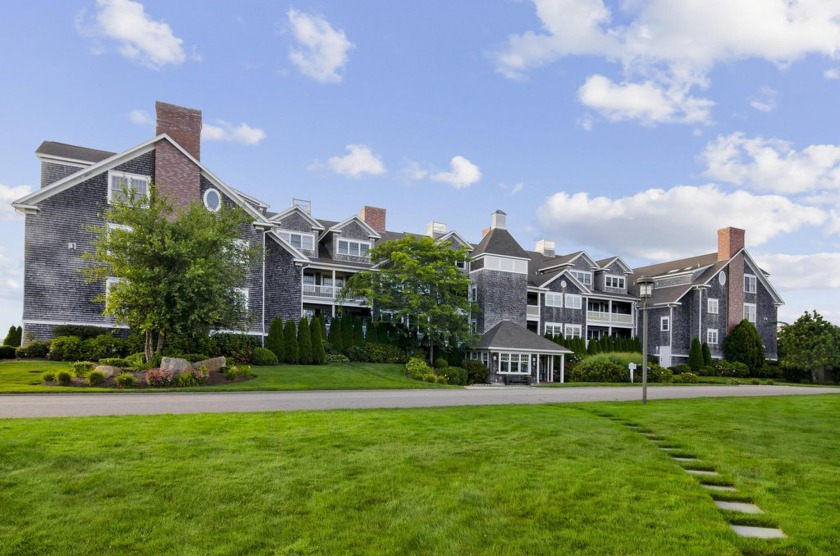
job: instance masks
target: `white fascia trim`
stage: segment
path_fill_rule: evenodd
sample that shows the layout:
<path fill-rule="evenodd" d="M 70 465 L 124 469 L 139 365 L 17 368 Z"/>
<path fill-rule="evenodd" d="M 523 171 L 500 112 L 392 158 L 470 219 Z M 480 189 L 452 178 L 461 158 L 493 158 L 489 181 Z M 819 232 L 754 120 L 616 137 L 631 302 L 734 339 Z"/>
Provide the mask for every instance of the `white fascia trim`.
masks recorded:
<path fill-rule="evenodd" d="M 582 295 L 588 295 L 592 293 L 590 289 L 569 273 L 570 268 L 562 271 L 558 274 L 542 284 L 541 288 L 547 288 L 547 286 L 561 277 L 567 278 L 573 282 L 578 288 L 582 293 Z"/>
<path fill-rule="evenodd" d="M 381 239 L 381 236 L 358 216 L 354 215 L 336 224 L 321 234 L 319 241 L 328 233 L 338 231 L 353 221 L 356 221 L 369 232 L 369 238 L 377 239 Z"/>
<path fill-rule="evenodd" d="M 516 347 L 517 348 L 493 346 L 474 349 L 477 351 L 496 351 L 513 353 L 528 354 L 536 353 L 541 354 L 570 354 L 574 352 L 558 345 L 558 349 L 547 350 L 543 349 L 531 349 Z"/>
<path fill-rule="evenodd" d="M 58 326 L 59 325 L 74 325 L 89 326 L 105 328 L 110 328 L 129 329 L 128 325 L 112 324 L 97 322 L 60 321 L 50 320 L 37 320 L 23 319 L 23 324 L 44 325 Z"/>
<path fill-rule="evenodd" d="M 294 262 L 299 263 L 310 263 L 311 261 L 307 256 L 278 236 L 273 230 L 266 233 L 276 242 L 294 257 Z"/>
<path fill-rule="evenodd" d="M 253 331 L 255 330 L 247 331 L 236 330 L 224 329 L 216 330 L 210 332 L 210 334 L 241 334 L 255 336 L 262 336 L 265 334 L 260 331 Z"/>
<path fill-rule="evenodd" d="M 265 209 L 269 208 L 269 205 L 262 201 L 237 189 L 232 188 L 239 196 L 247 200 L 252 202 L 257 205 L 261 208 Z"/>
<path fill-rule="evenodd" d="M 89 161 L 68 158 L 51 155 L 40 154 L 36 153 L 37 158 L 43 162 L 44 162 L 76 167 L 83 168 L 91 166 L 93 163 Z"/>
<path fill-rule="evenodd" d="M 356 273 L 364 271 L 378 271 L 377 266 L 365 267 L 351 267 L 342 265 L 338 263 L 334 264 L 319 262 L 313 262 L 308 266 L 313 269 L 324 270 L 339 270 Z"/>
<path fill-rule="evenodd" d="M 475 256 L 471 260 L 476 260 L 481 259 L 487 256 L 502 258 L 514 260 L 522 260 L 530 262 L 530 257 L 518 257 L 494 253 L 486 252 Z"/>
<path fill-rule="evenodd" d="M 778 304 L 784 304 L 784 302 L 779 294 L 772 286 L 764 275 L 760 268 L 745 249 L 743 250 L 745 258 L 745 262 L 749 264 L 758 281 L 764 286 L 774 299 L 774 302 Z"/>
<path fill-rule="evenodd" d="M 269 221 L 276 222 L 284 218 L 295 211 L 310 223 L 313 230 L 318 230 L 322 231 L 326 228 L 315 219 L 300 208 L 301 207 L 293 206 L 271 217 Z"/>
<path fill-rule="evenodd" d="M 606 267 L 601 267 L 601 270 L 605 271 L 609 271 L 609 266 L 615 263 L 618 263 L 623 273 L 628 275 L 633 273 L 632 269 L 627 265 L 623 261 L 620 257 L 616 256 L 611 259 Z"/>
<path fill-rule="evenodd" d="M 21 214 L 24 215 L 32 214 L 36 214 L 40 212 L 40 208 L 36 206 L 32 205 L 26 205 L 14 203 L 13 205 L 16 211 Z"/>
<path fill-rule="evenodd" d="M 445 234 L 437 239 L 436 241 L 440 242 L 448 240 L 454 238 L 456 239 L 466 247 L 470 248 L 472 251 L 472 245 L 467 241 L 459 234 L 454 230 Z"/>

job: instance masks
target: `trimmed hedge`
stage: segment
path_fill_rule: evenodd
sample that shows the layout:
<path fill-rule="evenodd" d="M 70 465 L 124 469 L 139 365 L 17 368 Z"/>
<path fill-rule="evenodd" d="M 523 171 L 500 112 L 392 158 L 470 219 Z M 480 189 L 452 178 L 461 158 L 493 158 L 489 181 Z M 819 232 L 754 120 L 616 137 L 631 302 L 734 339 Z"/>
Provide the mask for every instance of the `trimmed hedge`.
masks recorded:
<path fill-rule="evenodd" d="M 49 351 L 47 355 L 50 360 L 57 361 L 76 361 L 82 359 L 82 340 L 77 336 L 60 336 L 52 340 Z"/>
<path fill-rule="evenodd" d="M 278 359 L 274 352 L 268 349 L 260 347 L 255 347 L 253 354 L 253 365 L 258 366 L 273 366 L 278 365 Z"/>
<path fill-rule="evenodd" d="M 438 375 L 446 378 L 447 384 L 458 385 L 466 385 L 468 380 L 468 371 L 462 367 L 449 366 L 438 370 Z"/>
<path fill-rule="evenodd" d="M 462 367 L 467 371 L 468 375 L 467 384 L 481 384 L 486 383 L 489 370 L 483 362 L 476 360 L 462 360 Z"/>
<path fill-rule="evenodd" d="M 585 358 L 568 372 L 568 377 L 571 382 L 630 382 L 630 372 L 628 366 L 631 362 L 637 365 L 634 378 L 636 382 L 642 381 L 642 360 L 641 355 L 636 353 L 616 352 L 593 355 Z M 657 364 L 648 363 L 648 382 L 661 382 L 664 369 Z"/>
<path fill-rule="evenodd" d="M 15 353 L 18 358 L 39 358 L 46 357 L 50 351 L 51 341 L 35 341 L 31 342 L 26 346 L 17 348 Z"/>
<path fill-rule="evenodd" d="M 16 356 L 16 348 L 12 346 L 8 345 L 0 345 L 0 359 L 14 359 Z"/>

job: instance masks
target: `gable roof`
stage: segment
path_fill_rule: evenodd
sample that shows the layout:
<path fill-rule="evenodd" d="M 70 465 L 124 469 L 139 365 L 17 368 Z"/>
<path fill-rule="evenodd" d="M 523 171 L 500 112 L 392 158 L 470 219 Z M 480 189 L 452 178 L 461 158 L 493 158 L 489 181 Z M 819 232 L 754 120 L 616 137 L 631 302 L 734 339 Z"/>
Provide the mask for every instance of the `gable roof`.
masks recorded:
<path fill-rule="evenodd" d="M 559 354 L 570 354 L 572 351 L 554 342 L 536 334 L 517 324 L 510 321 L 501 321 L 482 335 L 475 349 L 486 350 L 513 350 Z"/>
<path fill-rule="evenodd" d="M 460 234 L 453 230 L 437 238 L 437 241 L 442 242 L 455 240 L 460 243 L 465 247 L 466 247 L 470 250 L 474 249 L 473 248 L 472 244 L 464 239 Z"/>
<path fill-rule="evenodd" d="M 526 259 L 530 258 L 527 252 L 524 250 L 507 230 L 502 228 L 493 228 L 485 235 L 473 251 L 472 256 L 475 257 L 486 253 Z"/>
<path fill-rule="evenodd" d="M 608 267 L 616 263 L 617 263 L 622 270 L 626 274 L 630 274 L 633 272 L 631 268 L 623 262 L 621 258 L 617 256 L 612 257 L 596 261 L 596 264 L 603 270 L 607 270 Z"/>
<path fill-rule="evenodd" d="M 277 222 L 292 213 L 296 213 L 302 217 L 310 223 L 312 228 L 314 229 L 323 231 L 325 229 L 321 222 L 320 222 L 298 206 L 292 206 L 282 212 L 276 213 L 270 216 L 270 221 Z"/>
<path fill-rule="evenodd" d="M 540 266 L 539 270 L 544 272 L 553 269 L 572 265 L 579 257 L 584 257 L 586 262 L 591 269 L 596 269 L 599 265 L 583 251 L 578 251 L 573 253 L 552 258 L 544 261 Z"/>
<path fill-rule="evenodd" d="M 330 226 L 320 235 L 319 240 L 323 239 L 328 233 L 338 231 L 352 222 L 356 222 L 368 231 L 369 237 L 378 239 L 382 236 L 368 224 L 358 216 L 354 215 L 338 223 L 336 223 Z"/>
<path fill-rule="evenodd" d="M 311 261 L 307 256 L 287 242 L 283 238 L 279 236 L 276 230 L 270 230 L 267 235 L 271 238 L 293 256 L 295 262 L 308 263 Z"/>
<path fill-rule="evenodd" d="M 40 158 L 54 159 L 85 164 L 93 164 L 114 156 L 117 153 L 57 142 L 49 141 L 43 141 L 39 147 L 35 151 L 36 155 Z"/>

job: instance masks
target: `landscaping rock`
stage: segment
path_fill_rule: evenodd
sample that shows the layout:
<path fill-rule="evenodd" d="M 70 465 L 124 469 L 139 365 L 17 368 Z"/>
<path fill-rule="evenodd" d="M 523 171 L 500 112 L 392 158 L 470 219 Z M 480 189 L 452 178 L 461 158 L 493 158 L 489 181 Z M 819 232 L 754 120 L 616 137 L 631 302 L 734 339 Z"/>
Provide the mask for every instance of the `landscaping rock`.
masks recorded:
<path fill-rule="evenodd" d="M 211 372 L 217 372 L 226 365 L 226 358 L 223 356 L 221 356 L 193 363 L 193 367 L 205 366 Z"/>
<path fill-rule="evenodd" d="M 164 357 L 161 362 L 160 369 L 165 370 L 169 370 L 177 373 L 185 370 L 191 368 L 190 363 L 186 359 L 178 358 Z"/>
<path fill-rule="evenodd" d="M 98 371 L 102 372 L 105 377 L 108 378 L 119 374 L 123 371 L 120 368 L 112 366 L 103 365 L 99 365 L 94 368 L 94 371 Z"/>

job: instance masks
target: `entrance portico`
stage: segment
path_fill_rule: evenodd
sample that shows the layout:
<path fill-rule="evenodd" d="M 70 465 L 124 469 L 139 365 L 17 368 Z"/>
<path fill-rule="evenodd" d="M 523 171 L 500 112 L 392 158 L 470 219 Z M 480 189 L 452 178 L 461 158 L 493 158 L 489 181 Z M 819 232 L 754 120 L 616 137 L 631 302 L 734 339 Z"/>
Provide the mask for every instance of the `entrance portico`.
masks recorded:
<path fill-rule="evenodd" d="M 522 381 L 529 383 L 554 382 L 555 370 L 559 371 L 559 382 L 565 382 L 564 370 L 565 355 L 573 352 L 510 321 L 502 321 L 482 335 L 481 339 L 472 354 L 472 358 L 480 360 L 489 368 L 489 382 L 494 383 L 506 383 Z M 555 369 L 555 357 L 559 357 L 559 367 Z"/>

